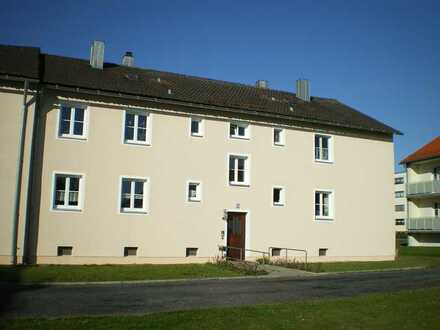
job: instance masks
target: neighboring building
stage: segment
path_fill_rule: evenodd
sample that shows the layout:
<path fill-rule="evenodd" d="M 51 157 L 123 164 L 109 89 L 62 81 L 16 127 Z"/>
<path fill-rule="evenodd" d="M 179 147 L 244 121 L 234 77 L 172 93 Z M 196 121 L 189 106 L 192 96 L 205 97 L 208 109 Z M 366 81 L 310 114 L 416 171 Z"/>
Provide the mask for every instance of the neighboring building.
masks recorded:
<path fill-rule="evenodd" d="M 394 221 L 396 232 L 402 232 L 406 231 L 406 209 L 407 205 L 406 194 L 406 172 L 399 172 L 394 174 Z"/>
<path fill-rule="evenodd" d="M 219 246 L 229 245 L 241 249 L 245 258 L 261 257 L 249 249 L 266 251 L 271 247 L 306 248 L 311 260 L 387 260 L 395 257 L 395 226 L 389 220 L 393 215 L 393 135 L 400 132 L 333 99 L 310 97 L 308 80 L 297 80 L 297 93 L 269 89 L 266 81 L 258 81 L 257 87 L 133 67 L 133 55 L 127 52 L 121 65 L 103 62 L 103 43 L 94 42 L 90 61 L 40 53 L 38 48 L 0 46 L 1 169 L 0 262 L 73 263 L 165 263 L 206 261 L 219 254 Z"/>
<path fill-rule="evenodd" d="M 440 136 L 439 136 L 410 155 L 400 162 L 406 166 L 407 184 L 407 197 L 408 201 L 407 218 L 408 244 L 411 246 L 440 246 Z"/>

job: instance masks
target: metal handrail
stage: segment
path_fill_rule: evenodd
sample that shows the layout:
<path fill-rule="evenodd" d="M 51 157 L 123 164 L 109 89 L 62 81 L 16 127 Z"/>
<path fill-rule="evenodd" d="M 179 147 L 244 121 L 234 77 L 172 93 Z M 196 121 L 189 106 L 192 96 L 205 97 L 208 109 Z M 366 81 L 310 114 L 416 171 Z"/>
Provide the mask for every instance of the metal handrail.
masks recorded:
<path fill-rule="evenodd" d="M 290 248 L 282 247 L 269 247 L 268 250 L 269 256 L 271 256 L 271 250 L 274 249 L 278 249 L 287 251 L 285 252 L 286 262 L 288 259 L 288 251 L 293 251 L 304 252 L 305 256 L 305 264 L 307 268 L 307 250 L 303 249 Z"/>
<path fill-rule="evenodd" d="M 270 259 L 270 255 L 269 252 L 262 251 L 258 250 L 249 249 L 245 249 L 245 251 L 253 252 L 257 253 L 261 253 L 263 256 L 263 265 L 265 262 L 265 255 L 267 255 Z"/>

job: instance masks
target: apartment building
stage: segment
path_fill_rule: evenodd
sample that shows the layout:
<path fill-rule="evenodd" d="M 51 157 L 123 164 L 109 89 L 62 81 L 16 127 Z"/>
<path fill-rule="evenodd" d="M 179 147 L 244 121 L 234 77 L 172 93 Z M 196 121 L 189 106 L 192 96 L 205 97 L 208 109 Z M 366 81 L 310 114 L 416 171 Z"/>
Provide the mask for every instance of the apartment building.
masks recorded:
<path fill-rule="evenodd" d="M 311 260 L 389 260 L 395 257 L 393 213 L 393 137 L 398 131 L 334 99 L 310 96 L 310 82 L 299 79 L 292 91 L 272 90 L 263 79 L 253 86 L 134 67 L 134 55 L 126 52 L 120 64 L 104 62 L 104 43 L 94 41 L 89 60 L 44 54 L 38 48 L 0 46 L 1 172 L 0 263 L 27 262 L 49 264 L 161 263 L 202 262 L 212 259 L 226 246 L 231 257 L 250 259 L 262 256 L 250 250 L 266 251 L 270 248 L 288 247 L 306 249 Z"/>
<path fill-rule="evenodd" d="M 411 246 L 440 246 L 440 136 L 433 140 L 405 158 L 401 163 L 405 165 L 406 169 L 407 183 L 407 218 L 408 244 Z"/>
<path fill-rule="evenodd" d="M 406 210 L 407 206 L 406 193 L 406 172 L 398 172 L 394 174 L 394 220 L 395 228 L 396 232 L 402 232 L 406 231 Z"/>

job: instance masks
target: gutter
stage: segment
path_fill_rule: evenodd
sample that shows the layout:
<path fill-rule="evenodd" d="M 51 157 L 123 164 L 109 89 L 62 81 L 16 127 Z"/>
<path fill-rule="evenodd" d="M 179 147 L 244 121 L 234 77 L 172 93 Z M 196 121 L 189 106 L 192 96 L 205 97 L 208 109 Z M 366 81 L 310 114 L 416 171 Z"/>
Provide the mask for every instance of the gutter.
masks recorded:
<path fill-rule="evenodd" d="M 20 206 L 21 188 L 22 176 L 22 172 L 24 153 L 24 139 L 26 127 L 27 107 L 27 97 L 29 85 L 29 81 L 25 78 L 23 89 L 24 89 L 23 96 L 22 109 L 19 115 L 19 130 L 18 151 L 19 155 L 17 160 L 16 185 L 16 189 L 14 195 L 13 227 L 12 232 L 11 259 L 11 264 L 16 265 L 17 263 L 17 256 L 18 234 L 19 218 L 20 214 L 19 210 Z"/>

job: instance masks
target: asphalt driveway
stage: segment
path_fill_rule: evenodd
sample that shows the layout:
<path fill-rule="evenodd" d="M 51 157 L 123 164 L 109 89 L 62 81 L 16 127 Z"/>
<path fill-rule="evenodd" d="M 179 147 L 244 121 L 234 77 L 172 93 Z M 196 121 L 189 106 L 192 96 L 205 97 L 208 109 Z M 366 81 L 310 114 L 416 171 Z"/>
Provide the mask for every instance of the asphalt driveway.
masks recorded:
<path fill-rule="evenodd" d="M 197 309 L 238 305 L 282 303 L 295 301 L 335 297 L 345 297 L 373 293 L 395 292 L 400 290 L 440 286 L 440 269 L 422 269 L 418 270 L 336 274 L 304 278 L 257 278 L 226 280 L 203 280 L 184 282 L 113 284 L 65 285 L 28 285 L 0 284 L 0 309 L 1 317 L 60 317 L 92 315 L 139 314 L 152 312 Z"/>

